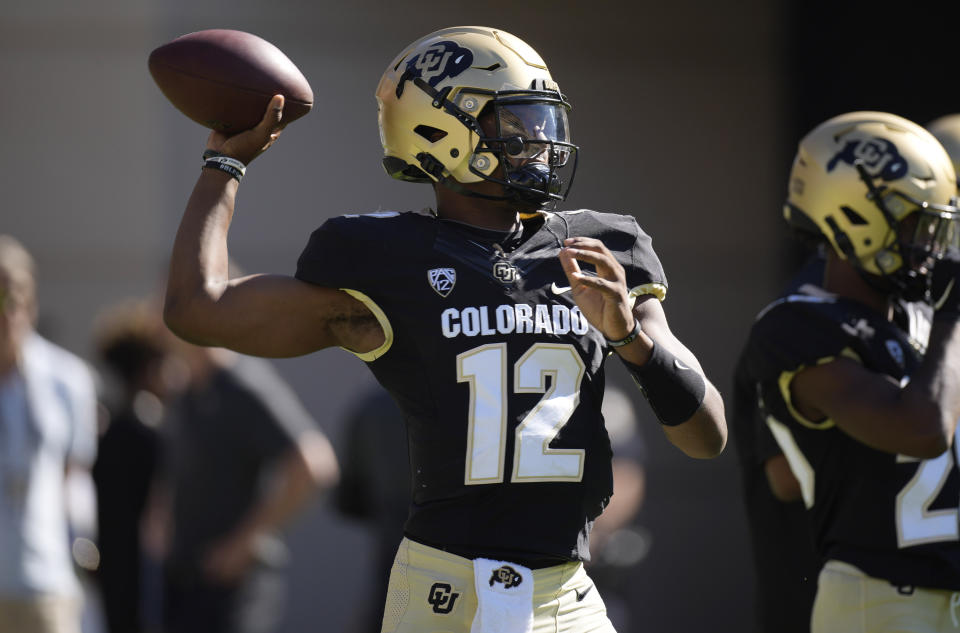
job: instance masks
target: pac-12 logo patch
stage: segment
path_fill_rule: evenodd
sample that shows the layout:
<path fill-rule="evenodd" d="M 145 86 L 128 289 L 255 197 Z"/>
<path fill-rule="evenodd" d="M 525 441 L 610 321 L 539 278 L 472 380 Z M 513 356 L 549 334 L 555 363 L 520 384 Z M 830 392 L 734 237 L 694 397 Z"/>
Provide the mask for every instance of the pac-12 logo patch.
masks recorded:
<path fill-rule="evenodd" d="M 907 161 L 900 154 L 896 146 L 884 138 L 876 138 L 851 140 L 826 164 L 827 172 L 831 172 L 840 161 L 852 166 L 860 160 L 871 176 L 878 177 L 885 181 L 891 181 L 901 178 L 906 175 L 908 167 Z"/>
<path fill-rule="evenodd" d="M 460 594 L 459 592 L 454 592 L 451 584 L 438 582 L 432 585 L 428 597 L 428 602 L 432 607 L 433 612 L 440 614 L 449 614 L 453 609 Z"/>
<path fill-rule="evenodd" d="M 436 268 L 428 271 L 428 280 L 432 288 L 441 296 L 445 298 L 451 293 L 456 281 L 456 271 L 452 268 Z"/>
<path fill-rule="evenodd" d="M 507 590 L 521 584 L 523 580 L 522 576 L 513 568 L 507 565 L 503 565 L 493 571 L 488 584 L 492 587 L 496 581 L 502 583 Z"/>
<path fill-rule="evenodd" d="M 421 78 L 432 87 L 447 78 L 454 77 L 460 74 L 470 67 L 473 62 L 473 53 L 468 49 L 460 46 L 454 41 L 441 41 L 431 46 L 422 53 L 411 58 L 407 63 L 407 70 L 412 76 Z"/>

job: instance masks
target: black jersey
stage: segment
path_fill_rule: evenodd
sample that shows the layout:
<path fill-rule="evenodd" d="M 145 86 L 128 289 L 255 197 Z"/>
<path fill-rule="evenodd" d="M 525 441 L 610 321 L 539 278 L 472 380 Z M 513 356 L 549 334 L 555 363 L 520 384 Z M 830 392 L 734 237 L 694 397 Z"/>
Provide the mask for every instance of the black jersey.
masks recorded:
<path fill-rule="evenodd" d="M 748 371 L 756 385 L 760 411 L 780 445 L 800 483 L 816 547 L 823 558 L 849 562 L 871 576 L 890 580 L 893 584 L 960 590 L 960 535 L 958 531 L 958 504 L 960 500 L 960 481 L 954 447 L 936 459 L 922 460 L 872 449 L 839 430 L 831 420 L 809 421 L 793 408 L 790 397 L 790 381 L 801 369 L 842 356 L 853 358 L 867 368 L 905 384 L 922 359 L 930 327 L 928 308 L 914 306 L 898 307 L 899 318 L 891 322 L 861 304 L 806 286 L 804 292 L 785 296 L 762 311 L 752 329 L 746 351 Z"/>
<path fill-rule="evenodd" d="M 588 530 L 612 495 L 611 450 L 600 412 L 604 381 L 603 362 L 610 351 L 601 333 L 589 325 L 573 300 L 557 254 L 565 237 L 586 236 L 601 239 L 625 268 L 628 286 L 634 293 L 664 296 L 667 282 L 650 240 L 631 217 L 582 210 L 543 214 L 524 222 L 524 234 L 494 241 L 485 232 L 426 213 L 384 213 L 333 218 L 314 232 L 298 263 L 298 279 L 346 290 L 368 305 L 382 325 L 387 337 L 381 348 L 360 356 L 402 408 L 407 424 L 412 480 L 412 506 L 405 533 L 412 539 L 465 556 L 495 557 L 515 561 L 588 559 Z"/>

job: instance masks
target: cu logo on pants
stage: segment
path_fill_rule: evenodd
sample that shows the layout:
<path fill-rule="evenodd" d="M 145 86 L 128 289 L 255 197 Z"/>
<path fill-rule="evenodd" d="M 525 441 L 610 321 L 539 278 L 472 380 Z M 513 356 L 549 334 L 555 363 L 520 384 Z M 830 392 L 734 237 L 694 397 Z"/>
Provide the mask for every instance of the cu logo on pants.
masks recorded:
<path fill-rule="evenodd" d="M 456 601 L 460 594 L 459 592 L 453 592 L 453 588 L 450 584 L 438 582 L 433 584 L 430 590 L 428 598 L 428 602 L 432 607 L 433 612 L 440 614 L 449 614 L 454 607 Z"/>

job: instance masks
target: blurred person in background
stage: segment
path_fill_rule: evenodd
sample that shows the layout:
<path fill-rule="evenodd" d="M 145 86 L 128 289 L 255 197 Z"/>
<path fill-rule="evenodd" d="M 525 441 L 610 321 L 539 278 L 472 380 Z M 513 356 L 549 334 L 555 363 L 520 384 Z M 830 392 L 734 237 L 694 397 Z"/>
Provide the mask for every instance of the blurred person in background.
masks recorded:
<path fill-rule="evenodd" d="M 402 411 L 387 391 L 378 385 L 362 391 L 348 412 L 343 428 L 345 433 L 339 453 L 342 470 L 340 482 L 333 496 L 335 506 L 342 515 L 362 522 L 372 529 L 374 540 L 373 569 L 371 599 L 363 601 L 352 618 L 350 630 L 359 633 L 380 633 L 383 616 L 383 607 L 387 590 L 387 582 L 398 543 L 403 536 L 403 527 L 408 515 L 411 490 L 407 436 Z"/>
<path fill-rule="evenodd" d="M 960 486 L 955 437 L 960 404 L 960 261 L 957 251 L 960 224 L 955 170 L 943 146 L 925 129 L 897 115 L 879 112 L 851 112 L 824 122 L 801 139 L 791 173 L 784 215 L 794 230 L 825 243 L 826 261 L 820 283 L 806 285 L 768 305 L 753 324 L 745 353 L 745 379 L 753 383 L 758 411 L 778 443 L 792 476 L 770 481 L 779 498 L 803 500 L 817 556 L 823 559 L 810 621 L 812 633 L 947 633 L 960 627 L 960 536 L 958 521 Z M 902 309 L 925 301 L 926 310 Z"/>
<path fill-rule="evenodd" d="M 180 344 L 176 350 L 186 362 L 190 376 L 188 388 L 172 402 L 163 428 L 164 458 L 150 504 L 146 533 L 150 550 L 164 559 L 164 626 L 167 633 L 265 633 L 278 630 L 286 600 L 285 572 L 289 556 L 279 530 L 309 502 L 316 492 L 334 486 L 340 473 L 332 446 L 315 421 L 268 361 L 242 356 L 225 350 Z"/>
<path fill-rule="evenodd" d="M 148 629 L 149 613 L 157 613 L 160 596 L 155 582 L 157 562 L 146 560 L 140 539 L 142 519 L 160 455 L 161 427 L 167 400 L 176 386 L 171 353 L 170 335 L 159 316 L 159 306 L 143 299 L 113 305 L 101 315 L 95 334 L 97 356 L 104 369 L 103 376 L 109 387 L 105 401 L 109 416 L 99 441 L 98 455 L 93 470 L 98 502 L 100 564 L 97 575 L 101 589 L 109 633 L 137 633 Z"/>
<path fill-rule="evenodd" d="M 607 507 L 594 523 L 590 544 L 591 560 L 586 566 L 605 602 L 609 619 L 619 633 L 643 629 L 643 602 L 637 599 L 635 587 L 636 576 L 651 544 L 649 531 L 639 524 L 638 519 L 646 494 L 646 443 L 640 427 L 640 417 L 634 397 L 641 395 L 634 390 L 626 390 L 610 382 L 608 378 L 601 410 L 612 450 L 613 494 Z"/>
<path fill-rule="evenodd" d="M 31 255 L 14 237 L 0 234 L 0 630 L 21 633 L 79 633 L 83 600 L 72 557 L 67 482 L 72 470 L 88 471 L 95 457 L 97 412 L 95 381 L 92 371 L 82 360 L 38 335 L 34 330 L 37 314 L 35 270 Z"/>

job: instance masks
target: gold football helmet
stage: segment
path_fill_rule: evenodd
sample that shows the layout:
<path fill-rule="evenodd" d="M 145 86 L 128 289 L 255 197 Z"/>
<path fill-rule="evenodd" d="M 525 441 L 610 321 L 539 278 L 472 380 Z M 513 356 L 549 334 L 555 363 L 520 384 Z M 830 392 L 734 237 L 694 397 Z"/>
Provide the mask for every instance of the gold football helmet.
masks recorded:
<path fill-rule="evenodd" d="M 957 241 L 960 212 L 956 205 L 957 184 L 954 168 L 944 148 L 926 129 L 899 116 L 880 112 L 852 112 L 832 118 L 818 126 L 801 140 L 790 175 L 784 215 L 788 222 L 803 233 L 825 238 L 841 258 L 850 261 L 874 287 L 914 300 L 924 298 L 933 264 Z"/>
<path fill-rule="evenodd" d="M 463 194 L 493 199 L 513 199 L 540 205 L 567 197 L 576 167 L 577 147 L 570 142 L 569 105 L 539 54 L 521 39 L 501 30 L 485 27 L 467 26 L 442 29 L 417 40 L 393 60 L 382 76 L 376 93 L 380 134 L 385 156 L 382 163 L 390 176 L 412 182 L 439 182 Z M 497 182 L 505 188 L 502 196 L 482 195 L 460 185 L 485 181 Z"/>

